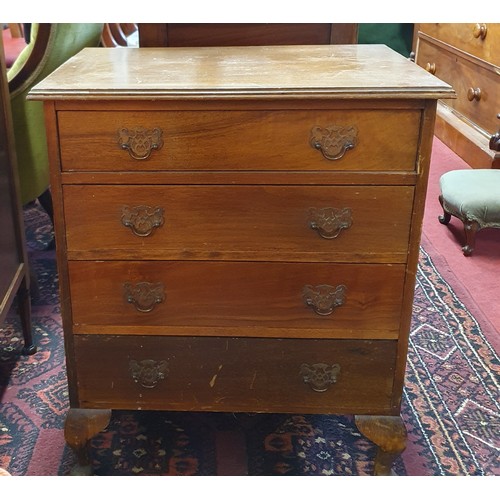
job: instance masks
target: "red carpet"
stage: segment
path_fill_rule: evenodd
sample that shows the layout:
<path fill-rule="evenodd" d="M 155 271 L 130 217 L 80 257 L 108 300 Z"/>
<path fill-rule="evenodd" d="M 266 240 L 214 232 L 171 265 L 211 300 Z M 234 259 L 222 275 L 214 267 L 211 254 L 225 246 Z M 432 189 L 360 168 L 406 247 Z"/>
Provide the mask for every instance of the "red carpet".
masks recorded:
<path fill-rule="evenodd" d="M 498 334 L 500 327 L 500 264 L 500 229 L 484 229 L 477 234 L 475 252 L 469 257 L 465 257 L 460 249 L 464 242 L 463 224 L 453 216 L 449 226 L 442 225 L 437 220 L 442 211 L 438 201 L 440 176 L 449 170 L 471 168 L 439 140 L 435 138 L 433 149 L 423 228 L 422 246 L 432 254 L 434 261 L 440 272 L 461 300 L 481 324 L 485 334 L 496 350 L 500 353 L 500 338 Z"/>

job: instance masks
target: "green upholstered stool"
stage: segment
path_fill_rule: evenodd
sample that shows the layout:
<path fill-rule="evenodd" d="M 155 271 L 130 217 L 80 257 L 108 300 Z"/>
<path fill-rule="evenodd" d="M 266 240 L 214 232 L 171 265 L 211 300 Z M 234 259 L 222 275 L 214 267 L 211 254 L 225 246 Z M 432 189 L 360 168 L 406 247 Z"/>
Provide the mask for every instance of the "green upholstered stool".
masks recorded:
<path fill-rule="evenodd" d="M 500 228 L 500 170 L 490 169 L 468 169 L 451 171 L 442 175 L 440 179 L 441 194 L 438 198 L 445 214 L 439 217 L 441 224 L 448 224 L 452 215 L 463 221 L 466 241 L 462 249 L 465 256 L 470 256 L 474 249 L 476 232 L 486 227 Z"/>

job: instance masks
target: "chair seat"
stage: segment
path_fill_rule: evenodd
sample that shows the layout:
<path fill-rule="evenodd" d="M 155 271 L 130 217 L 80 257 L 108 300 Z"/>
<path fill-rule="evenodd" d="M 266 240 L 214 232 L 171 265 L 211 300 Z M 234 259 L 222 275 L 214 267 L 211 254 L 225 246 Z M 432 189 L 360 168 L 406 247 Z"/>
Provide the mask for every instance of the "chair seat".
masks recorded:
<path fill-rule="evenodd" d="M 443 208 L 448 212 L 464 221 L 476 221 L 481 228 L 494 227 L 500 228 L 500 170 L 490 169 L 453 170 L 442 175 L 440 180 Z"/>

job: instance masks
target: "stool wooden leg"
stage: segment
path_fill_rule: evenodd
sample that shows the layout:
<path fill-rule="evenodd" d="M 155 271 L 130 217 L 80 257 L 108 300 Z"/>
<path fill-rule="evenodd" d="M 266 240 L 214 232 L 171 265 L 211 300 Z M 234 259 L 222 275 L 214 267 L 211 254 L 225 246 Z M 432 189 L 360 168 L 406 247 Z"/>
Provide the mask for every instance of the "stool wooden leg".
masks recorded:
<path fill-rule="evenodd" d="M 377 454 L 375 459 L 374 468 L 374 475 L 392 475 L 392 465 L 394 461 L 406 448 L 407 434 L 402 418 L 399 416 L 383 416 L 355 415 L 355 422 L 358 429 L 365 437 L 369 439 L 378 446 Z"/>
<path fill-rule="evenodd" d="M 464 228 L 466 243 L 462 248 L 463 254 L 466 256 L 470 256 L 474 250 L 475 244 L 476 233 L 480 228 L 479 224 L 476 221 L 466 220 L 464 222 Z"/>
<path fill-rule="evenodd" d="M 443 204 L 443 196 L 439 194 L 439 198 L 438 198 L 444 213 L 443 215 L 438 216 L 438 219 L 440 223 L 446 225 L 450 222 L 451 218 L 451 214 L 446 211 Z"/>

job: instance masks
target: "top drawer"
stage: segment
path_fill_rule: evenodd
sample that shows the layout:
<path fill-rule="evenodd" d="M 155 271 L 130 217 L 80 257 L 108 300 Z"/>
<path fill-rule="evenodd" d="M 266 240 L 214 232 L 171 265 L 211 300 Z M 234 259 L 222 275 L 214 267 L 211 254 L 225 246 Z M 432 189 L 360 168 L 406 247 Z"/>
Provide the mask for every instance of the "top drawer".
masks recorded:
<path fill-rule="evenodd" d="M 265 170 L 306 171 L 314 170 L 413 171 L 415 165 L 420 126 L 420 109 L 392 109 L 388 110 L 333 110 L 177 111 L 116 111 L 110 112 L 88 111 L 59 111 L 58 116 L 62 170 L 67 171 L 109 171 L 218 170 L 254 171 Z"/>
<path fill-rule="evenodd" d="M 491 63 L 500 67 L 500 53 L 498 50 L 498 44 L 500 40 L 500 24 L 496 23 L 423 23 L 418 26 L 419 31 L 459 49 Z"/>

